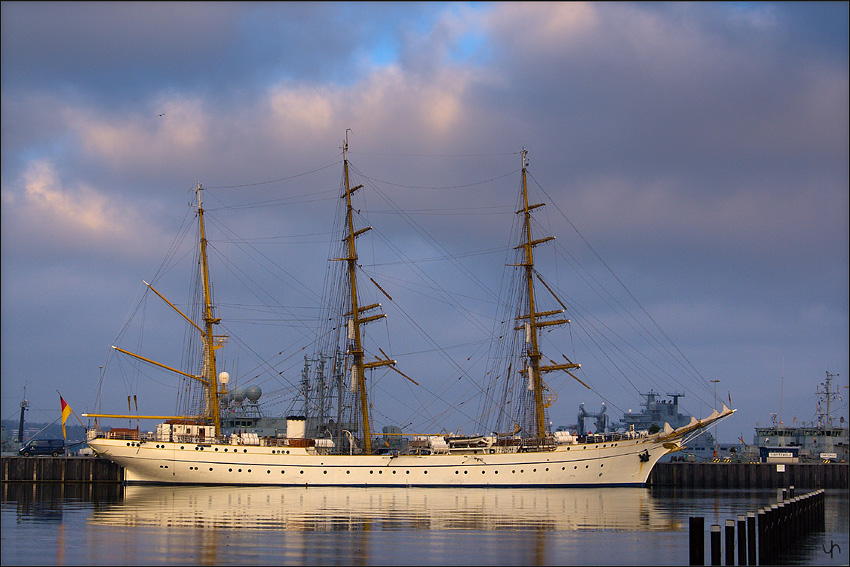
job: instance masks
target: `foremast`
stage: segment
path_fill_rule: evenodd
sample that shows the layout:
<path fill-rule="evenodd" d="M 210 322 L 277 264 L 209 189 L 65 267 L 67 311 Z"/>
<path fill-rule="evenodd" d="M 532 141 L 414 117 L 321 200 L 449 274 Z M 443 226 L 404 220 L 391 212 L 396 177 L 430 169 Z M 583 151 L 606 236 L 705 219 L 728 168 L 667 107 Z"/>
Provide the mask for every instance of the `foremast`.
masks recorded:
<path fill-rule="evenodd" d="M 526 335 L 525 355 L 527 360 L 525 368 L 521 372 L 525 374 L 528 380 L 528 387 L 532 392 L 533 398 L 535 433 L 537 438 L 544 438 L 546 434 L 546 424 L 545 409 L 550 405 L 544 398 L 544 390 L 548 389 L 542 378 L 542 374 L 557 370 L 567 371 L 581 366 L 568 360 L 563 364 L 553 363 L 549 365 L 541 364 L 543 355 L 539 348 L 538 331 L 545 327 L 570 323 L 569 318 L 552 319 L 544 318 L 562 313 L 567 309 L 557 296 L 554 297 L 564 309 L 538 312 L 536 308 L 534 278 L 536 274 L 534 266 L 533 250 L 535 246 L 553 240 L 553 235 L 535 240 L 532 238 L 531 211 L 545 205 L 545 203 L 529 205 L 527 181 L 527 150 L 523 149 L 521 153 L 522 161 L 522 208 L 515 213 L 523 215 L 523 232 L 524 242 L 515 247 L 524 251 L 524 263 L 517 265 L 523 269 L 527 299 L 527 312 L 517 317 L 517 321 L 523 323 L 517 330 L 525 329 Z M 541 283 L 551 291 L 541 279 Z"/>
<path fill-rule="evenodd" d="M 218 389 L 216 370 L 215 350 L 222 347 L 227 340 L 227 336 L 214 336 L 213 325 L 220 323 L 221 319 L 213 317 L 213 312 L 207 255 L 206 251 L 207 243 L 204 224 L 204 212 L 201 196 L 202 186 L 199 182 L 195 190 L 197 195 L 199 223 L 199 255 L 203 292 L 203 319 L 205 328 L 201 328 L 194 320 L 181 311 L 150 284 L 144 281 L 146 286 L 198 331 L 203 341 L 203 368 L 200 375 L 190 374 L 114 345 L 111 348 L 127 355 L 188 378 L 201 382 L 204 388 L 205 408 L 201 415 L 164 416 L 151 416 L 90 413 L 82 414 L 87 417 L 106 418 L 195 420 L 199 419 L 211 421 L 217 438 L 221 433 L 221 425 L 219 404 L 221 393 Z"/>
<path fill-rule="evenodd" d="M 364 315 L 369 311 L 381 306 L 378 303 L 364 306 L 360 305 L 357 287 L 357 261 L 356 238 L 369 231 L 371 226 L 355 231 L 354 222 L 354 208 L 352 204 L 352 194 L 362 188 L 362 184 L 350 187 L 349 166 L 347 157 L 348 147 L 348 130 L 346 136 L 343 147 L 344 183 L 342 199 L 346 202 L 345 223 L 346 236 L 343 240 L 346 244 L 347 257 L 338 259 L 345 261 L 349 291 L 349 300 L 351 308 L 343 317 L 347 317 L 348 351 L 352 358 L 351 371 L 351 386 L 359 395 L 359 402 L 363 431 L 364 452 L 368 455 L 372 453 L 369 401 L 365 378 L 365 370 L 395 364 L 394 360 L 387 359 L 365 362 L 361 327 L 370 322 L 383 318 L 387 314 Z"/>

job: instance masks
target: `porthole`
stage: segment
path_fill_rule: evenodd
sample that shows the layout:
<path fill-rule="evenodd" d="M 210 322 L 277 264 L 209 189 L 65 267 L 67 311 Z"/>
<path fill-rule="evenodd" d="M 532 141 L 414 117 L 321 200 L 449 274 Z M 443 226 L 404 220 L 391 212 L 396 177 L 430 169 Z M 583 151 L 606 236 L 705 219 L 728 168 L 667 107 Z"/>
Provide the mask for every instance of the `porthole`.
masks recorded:
<path fill-rule="evenodd" d="M 270 474 L 271 471 L 269 470 L 267 470 L 267 474 Z"/>
<path fill-rule="evenodd" d="M 323 474 L 327 474 L 327 470 L 325 470 L 324 469 Z"/>
<path fill-rule="evenodd" d="M 348 470 L 347 469 L 346 474 L 350 474 L 350 471 Z"/>
<path fill-rule="evenodd" d="M 464 474 L 468 474 L 468 471 L 464 470 Z"/>
<path fill-rule="evenodd" d="M 370 469 L 369 474 L 373 474 L 373 471 L 371 470 Z"/>
<path fill-rule="evenodd" d="M 237 472 L 242 472 L 242 471 L 241 467 L 240 470 L 239 468 Z"/>
<path fill-rule="evenodd" d="M 494 474 L 498 474 L 498 472 L 500 471 L 496 470 L 495 469 Z"/>
<path fill-rule="evenodd" d="M 456 475 L 459 474 L 459 471 L 456 470 L 455 473 Z"/>
<path fill-rule="evenodd" d="M 483 473 L 481 474 L 485 474 L 485 471 L 484 470 L 480 471 Z"/>
<path fill-rule="evenodd" d="M 228 471 L 231 472 L 234 470 L 231 468 L 229 468 Z"/>
<path fill-rule="evenodd" d="M 393 470 L 392 473 L 395 474 L 396 474 L 397 471 Z"/>
<path fill-rule="evenodd" d="M 183 450 L 184 448 L 184 446 L 181 446 L 180 449 Z"/>
<path fill-rule="evenodd" d="M 219 450 L 217 446 L 215 449 L 216 452 Z"/>
<path fill-rule="evenodd" d="M 302 474 L 303 476 L 304 472 L 302 469 L 300 472 L 299 470 L 300 474 Z"/>
<path fill-rule="evenodd" d="M 212 472 L 213 470 L 212 466 L 211 468 L 210 466 L 209 471 Z"/>
<path fill-rule="evenodd" d="M 423 474 L 427 474 L 427 472 L 429 471 L 425 470 L 424 469 Z"/>
<path fill-rule="evenodd" d="M 408 471 L 407 469 L 406 474 L 408 474 L 409 476 L 410 472 L 409 469 Z"/>

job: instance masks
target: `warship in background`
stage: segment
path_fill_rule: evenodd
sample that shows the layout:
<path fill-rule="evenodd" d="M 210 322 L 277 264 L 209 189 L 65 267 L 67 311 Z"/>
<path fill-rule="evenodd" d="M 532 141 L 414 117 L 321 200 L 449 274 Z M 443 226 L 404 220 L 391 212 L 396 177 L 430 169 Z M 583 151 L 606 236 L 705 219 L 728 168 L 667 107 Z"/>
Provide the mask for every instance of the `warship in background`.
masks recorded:
<path fill-rule="evenodd" d="M 643 410 L 636 413 L 629 412 L 625 414 L 619 424 L 619 428 L 640 430 L 644 429 L 651 430 L 658 428 L 663 429 L 666 422 L 674 429 L 690 422 L 693 416 L 687 414 L 682 414 L 679 410 L 679 398 L 684 397 L 684 393 L 667 393 L 671 400 L 659 399 L 660 394 L 653 390 L 641 394 L 646 399 L 641 404 Z M 735 458 L 740 454 L 741 445 L 734 443 L 719 443 L 711 431 L 705 429 L 702 434 L 692 440 L 681 450 L 677 453 L 668 454 L 664 460 L 708 461 L 719 460 L 727 460 Z"/>
<path fill-rule="evenodd" d="M 775 413 L 771 414 L 772 425 L 764 427 L 756 426 L 753 445 L 747 448 L 753 453 L 757 453 L 761 460 L 769 463 L 774 454 L 780 454 L 791 462 L 848 462 L 848 425 L 843 415 L 836 419 L 832 415 L 832 401 L 842 399 L 838 391 L 832 389 L 832 381 L 837 375 L 826 371 L 826 379 L 816 390 L 817 402 L 816 411 L 811 422 L 798 422 L 795 417 L 791 426 L 783 423 L 780 415 L 778 421 Z"/>
<path fill-rule="evenodd" d="M 642 411 L 634 413 L 630 411 L 624 415 L 622 420 L 612 425 L 607 414 L 607 406 L 603 403 L 600 411 L 596 413 L 588 412 L 583 402 L 579 407 L 576 425 L 558 428 L 562 430 L 575 430 L 578 436 L 587 435 L 591 430 L 586 420 L 591 420 L 593 430 L 597 433 L 602 433 L 617 430 L 654 432 L 665 429 L 665 423 L 674 429 L 688 425 L 693 417 L 689 414 L 682 414 L 679 410 L 679 398 L 684 397 L 685 393 L 668 393 L 669 399 L 660 399 L 661 393 L 651 390 L 643 394 Z M 705 429 L 700 435 L 686 443 L 684 449 L 666 455 L 658 462 L 671 461 L 719 461 L 740 460 L 744 452 L 744 444 L 734 443 L 718 443 L 710 431 Z M 757 458 L 757 453 L 752 459 Z"/>

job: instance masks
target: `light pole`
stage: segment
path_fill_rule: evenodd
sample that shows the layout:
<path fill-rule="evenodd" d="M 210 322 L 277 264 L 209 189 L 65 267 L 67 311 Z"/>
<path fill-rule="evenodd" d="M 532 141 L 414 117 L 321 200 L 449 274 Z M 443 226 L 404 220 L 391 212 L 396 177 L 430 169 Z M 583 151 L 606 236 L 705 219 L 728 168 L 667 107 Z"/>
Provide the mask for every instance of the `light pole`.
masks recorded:
<path fill-rule="evenodd" d="M 718 444 L 717 435 L 717 423 L 715 422 L 714 432 L 715 442 L 714 453 L 713 451 L 714 458 L 717 458 L 717 448 Z M 717 384 L 721 381 L 718 379 L 713 380 L 709 381 L 714 384 L 714 409 L 716 410 L 717 393 L 716 395 Z"/>

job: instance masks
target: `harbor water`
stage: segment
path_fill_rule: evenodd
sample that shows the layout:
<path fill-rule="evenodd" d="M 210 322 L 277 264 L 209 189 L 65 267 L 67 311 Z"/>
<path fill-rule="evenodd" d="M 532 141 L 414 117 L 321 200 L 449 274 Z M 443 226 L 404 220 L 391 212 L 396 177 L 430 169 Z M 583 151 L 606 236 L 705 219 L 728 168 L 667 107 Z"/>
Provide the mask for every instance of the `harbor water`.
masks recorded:
<path fill-rule="evenodd" d="M 687 565 L 689 557 L 688 517 L 703 516 L 705 522 L 706 562 L 710 561 L 708 528 L 777 501 L 777 490 L 637 488 L 537 489 L 325 488 L 123 486 L 119 484 L 2 483 L 2 565 L 151 565 L 155 564 L 324 565 L 645 565 Z M 827 490 L 825 531 L 812 533 L 796 545 L 786 562 L 801 565 L 848 565 L 848 490 Z"/>

